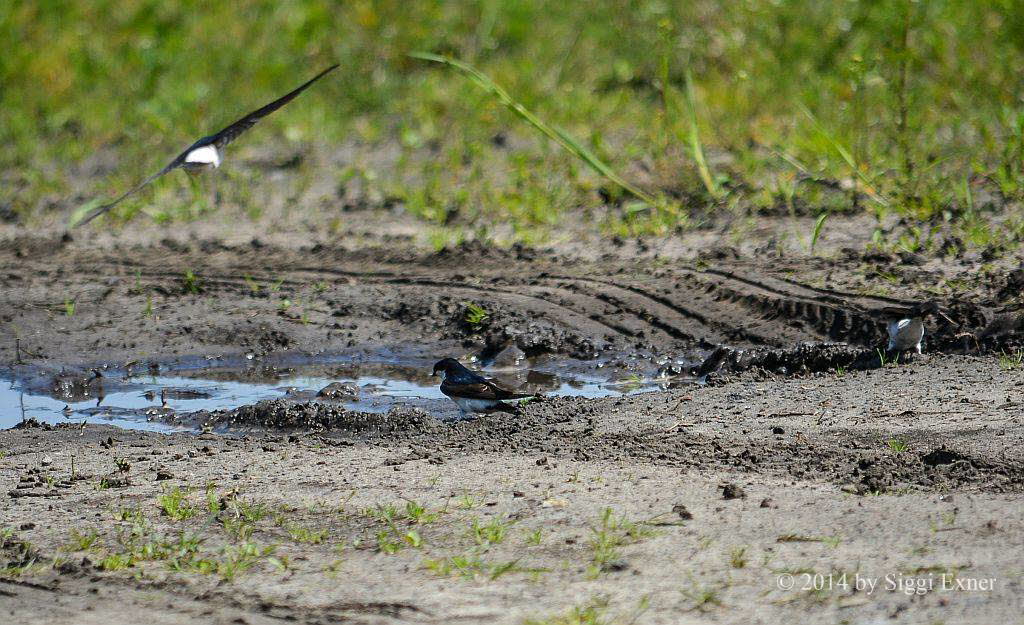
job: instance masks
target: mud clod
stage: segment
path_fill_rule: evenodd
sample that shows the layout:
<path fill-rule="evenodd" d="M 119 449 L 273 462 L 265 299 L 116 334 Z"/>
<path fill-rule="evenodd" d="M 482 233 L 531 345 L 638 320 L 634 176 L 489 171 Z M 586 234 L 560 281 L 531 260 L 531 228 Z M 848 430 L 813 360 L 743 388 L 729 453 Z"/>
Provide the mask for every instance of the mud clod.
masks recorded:
<path fill-rule="evenodd" d="M 728 483 L 720 486 L 723 492 L 723 499 L 730 500 L 735 499 L 746 498 L 746 492 L 739 486 L 733 483 Z"/>
<path fill-rule="evenodd" d="M 693 520 L 693 515 L 684 504 L 678 503 L 672 506 L 672 512 L 676 514 L 682 520 Z"/>
<path fill-rule="evenodd" d="M 358 388 L 351 384 L 339 382 L 335 382 L 326 386 L 317 392 L 317 397 L 334 400 L 350 400 L 358 398 L 359 393 Z"/>

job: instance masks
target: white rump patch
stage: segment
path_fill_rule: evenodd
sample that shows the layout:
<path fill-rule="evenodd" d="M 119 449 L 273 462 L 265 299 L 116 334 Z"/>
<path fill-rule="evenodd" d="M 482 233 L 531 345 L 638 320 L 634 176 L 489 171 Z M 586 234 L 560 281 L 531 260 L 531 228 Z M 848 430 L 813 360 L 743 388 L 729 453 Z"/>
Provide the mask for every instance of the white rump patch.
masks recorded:
<path fill-rule="evenodd" d="M 219 167 L 221 160 L 218 152 L 215 146 L 211 145 L 207 145 L 195 149 L 186 154 L 185 163 L 191 163 L 205 165 L 212 165 L 215 167 Z"/>
<path fill-rule="evenodd" d="M 888 329 L 889 339 L 887 350 L 907 351 L 912 350 L 921 353 L 921 344 L 924 334 L 924 325 L 920 320 L 914 319 L 903 319 L 889 324 Z"/>

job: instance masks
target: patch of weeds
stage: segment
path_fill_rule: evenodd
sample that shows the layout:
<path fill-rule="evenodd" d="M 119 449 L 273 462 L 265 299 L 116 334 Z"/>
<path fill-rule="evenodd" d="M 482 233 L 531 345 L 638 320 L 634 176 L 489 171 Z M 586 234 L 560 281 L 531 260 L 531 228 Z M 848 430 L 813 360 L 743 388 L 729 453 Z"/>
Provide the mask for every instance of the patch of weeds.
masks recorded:
<path fill-rule="evenodd" d="M 182 284 L 183 292 L 187 294 L 198 294 L 203 291 L 202 279 L 190 269 L 186 270 L 182 279 Z"/>
<path fill-rule="evenodd" d="M 875 350 L 878 354 L 881 368 L 892 367 L 898 366 L 900 356 L 898 353 L 890 357 L 886 352 L 879 348 Z"/>
<path fill-rule="evenodd" d="M 484 323 L 489 317 L 489 313 L 480 305 L 473 303 L 467 303 L 465 306 L 465 311 L 464 320 L 470 325 L 476 327 Z"/>
<path fill-rule="evenodd" d="M 840 536 L 824 536 L 820 537 L 795 534 L 787 534 L 777 537 L 776 542 L 782 543 L 793 542 L 815 542 L 822 543 L 834 548 L 840 544 L 841 540 Z"/>
<path fill-rule="evenodd" d="M 84 551 L 90 551 L 96 546 L 99 536 L 95 529 L 91 529 L 87 532 L 83 533 L 76 529 L 71 529 L 70 534 L 71 542 L 63 547 L 62 549 L 69 552 Z"/>
<path fill-rule="evenodd" d="M 507 531 L 512 524 L 508 522 L 503 522 L 501 519 L 495 518 L 485 524 L 481 524 L 478 519 L 473 519 L 470 528 L 470 535 L 478 545 L 486 545 L 499 544 L 504 541 Z"/>
<path fill-rule="evenodd" d="M 217 562 L 216 573 L 224 580 L 231 581 L 239 574 L 247 570 L 252 566 L 262 557 L 266 557 L 273 553 L 274 549 L 272 546 L 262 548 L 250 541 L 237 546 L 226 546 L 222 554 L 222 558 Z"/>
<path fill-rule="evenodd" d="M 207 484 L 205 492 L 205 497 L 207 508 L 207 512 L 211 515 L 215 516 L 219 515 L 222 509 L 222 503 L 215 490 L 215 486 L 212 482 Z"/>
<path fill-rule="evenodd" d="M 527 534 L 526 541 L 527 544 L 533 546 L 537 546 L 541 544 L 542 538 L 542 528 L 538 528 Z"/>
<path fill-rule="evenodd" d="M 296 542 L 308 544 L 321 544 L 326 538 L 328 534 L 328 529 L 315 530 L 295 525 L 289 525 L 285 528 L 292 540 Z"/>
<path fill-rule="evenodd" d="M 64 302 L 64 312 L 66 316 L 70 317 L 74 316 L 76 309 L 76 301 L 72 299 L 66 298 Z"/>
<path fill-rule="evenodd" d="M 164 493 L 158 497 L 158 504 L 163 514 L 167 516 L 173 521 L 179 521 L 188 519 L 194 517 L 198 512 L 198 508 L 188 500 L 188 492 L 181 489 L 176 486 L 169 489 L 165 489 Z"/>
<path fill-rule="evenodd" d="M 470 494 L 467 493 L 460 496 L 456 501 L 456 505 L 460 508 L 466 510 L 473 509 L 481 504 Z"/>
<path fill-rule="evenodd" d="M 1008 354 L 1002 351 L 998 361 L 1001 369 L 1008 371 L 1018 370 L 1024 368 L 1024 349 L 1019 349 L 1014 353 Z"/>
<path fill-rule="evenodd" d="M 132 507 L 120 507 L 115 516 L 116 520 L 121 521 L 128 521 L 137 523 L 141 523 L 145 521 L 145 517 L 144 513 L 140 507 L 136 506 Z"/>
<path fill-rule="evenodd" d="M 606 508 L 602 513 L 599 525 L 591 528 L 592 535 L 589 542 L 593 551 L 592 564 L 588 571 L 589 575 L 594 577 L 607 570 L 616 562 L 621 560 L 622 556 L 619 548 L 654 535 L 655 531 L 636 522 L 629 521 L 624 517 L 616 517 L 611 508 Z"/>
<path fill-rule="evenodd" d="M 736 547 L 730 553 L 730 565 L 734 568 L 738 569 L 745 568 L 748 562 L 747 549 L 746 547 Z"/>
<path fill-rule="evenodd" d="M 134 560 L 129 553 L 114 553 L 108 555 L 99 561 L 97 566 L 104 571 L 116 571 L 125 569 L 134 566 Z"/>
<path fill-rule="evenodd" d="M 243 280 L 249 289 L 251 294 L 255 295 L 259 293 L 261 289 L 260 285 L 249 275 L 244 275 Z"/>
<path fill-rule="evenodd" d="M 422 566 L 426 569 L 442 577 L 457 576 L 467 580 L 471 580 L 483 570 L 484 566 L 482 560 L 474 554 L 468 554 L 436 559 L 423 560 Z"/>
<path fill-rule="evenodd" d="M 905 452 L 909 450 L 909 445 L 907 442 L 897 439 L 891 439 L 887 441 L 887 446 L 890 451 L 897 454 Z"/>
<path fill-rule="evenodd" d="M 575 606 L 564 613 L 544 618 L 535 619 L 533 618 L 524 620 L 523 625 L 610 625 L 613 621 L 606 619 L 610 601 L 605 597 L 597 597 L 584 604 Z"/>
<path fill-rule="evenodd" d="M 687 609 L 689 611 L 695 611 L 706 612 L 718 607 L 724 606 L 719 595 L 724 586 L 718 585 L 705 585 L 691 578 L 689 588 L 680 589 L 682 594 L 691 604 Z"/>
<path fill-rule="evenodd" d="M 382 530 L 377 533 L 377 551 L 386 554 L 394 554 L 399 552 L 403 547 L 403 543 L 395 537 L 391 531 L 386 530 Z"/>
<path fill-rule="evenodd" d="M 399 518 L 399 510 L 392 504 L 383 505 L 378 503 L 374 508 L 367 508 L 364 512 L 364 516 L 385 523 L 392 523 L 395 519 Z"/>
<path fill-rule="evenodd" d="M 407 519 L 417 524 L 428 524 L 437 520 L 440 516 L 440 512 L 430 512 L 423 506 L 414 501 L 407 501 L 406 505 L 405 516 Z"/>

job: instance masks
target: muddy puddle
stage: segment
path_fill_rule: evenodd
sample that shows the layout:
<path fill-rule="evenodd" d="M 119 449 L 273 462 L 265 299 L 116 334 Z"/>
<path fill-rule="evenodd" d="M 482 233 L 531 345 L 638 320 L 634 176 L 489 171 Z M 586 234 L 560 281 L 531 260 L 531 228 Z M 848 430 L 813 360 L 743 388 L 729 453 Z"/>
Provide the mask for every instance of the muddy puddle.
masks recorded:
<path fill-rule="evenodd" d="M 191 430 L 197 428 L 189 414 L 229 410 L 267 400 L 313 401 L 330 403 L 363 413 L 384 413 L 399 405 L 419 408 L 442 418 L 458 418 L 458 410 L 438 389 L 438 379 L 429 375 L 434 359 L 421 358 L 382 362 L 336 362 L 320 356 L 315 362 L 289 362 L 286 366 L 264 364 L 183 369 L 168 373 L 140 375 L 124 371 L 87 372 L 10 376 L 0 383 L 0 428 L 14 427 L 25 418 L 45 423 L 104 423 L 130 429 L 157 431 Z M 520 391 L 555 396 L 606 397 L 660 390 L 668 386 L 689 383 L 685 377 L 668 379 L 659 374 L 666 364 L 631 355 L 595 361 L 565 359 L 528 361 L 514 367 L 471 365 L 486 375 Z M 691 363 L 678 362 L 676 368 L 690 368 Z"/>

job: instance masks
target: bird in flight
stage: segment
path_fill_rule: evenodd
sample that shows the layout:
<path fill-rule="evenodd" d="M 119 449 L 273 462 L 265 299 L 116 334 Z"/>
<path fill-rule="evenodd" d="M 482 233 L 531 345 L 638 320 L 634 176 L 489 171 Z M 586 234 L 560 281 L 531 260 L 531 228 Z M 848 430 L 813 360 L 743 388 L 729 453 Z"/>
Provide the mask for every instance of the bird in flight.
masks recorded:
<path fill-rule="evenodd" d="M 520 394 L 505 388 L 494 381 L 483 377 L 469 370 L 455 359 L 445 358 L 434 365 L 432 375 L 441 377 L 440 391 L 456 404 L 464 415 L 468 413 L 486 413 L 498 411 L 514 413 L 516 409 L 504 403 L 505 400 L 513 400 L 536 396 L 533 394 Z"/>
<path fill-rule="evenodd" d="M 246 115 L 215 134 L 201 138 L 183 151 L 161 170 L 147 178 L 114 200 L 97 208 L 75 226 L 83 226 L 158 178 L 178 168 L 183 168 L 187 171 L 194 172 L 211 167 L 218 168 L 221 162 L 221 150 L 244 132 L 253 126 L 261 119 L 287 104 L 315 82 L 339 66 L 335 64 L 321 72 L 311 79 L 287 94 L 268 104 Z"/>

